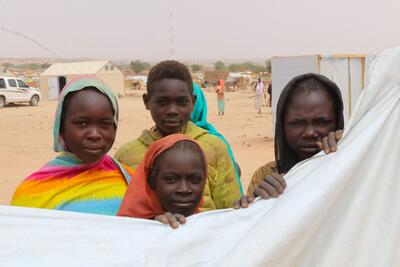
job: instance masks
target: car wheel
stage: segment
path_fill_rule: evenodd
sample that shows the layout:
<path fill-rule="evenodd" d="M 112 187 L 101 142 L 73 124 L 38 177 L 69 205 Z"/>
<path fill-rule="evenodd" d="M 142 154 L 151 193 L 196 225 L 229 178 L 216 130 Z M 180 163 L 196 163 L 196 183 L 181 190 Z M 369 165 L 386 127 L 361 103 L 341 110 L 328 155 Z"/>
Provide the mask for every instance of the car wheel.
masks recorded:
<path fill-rule="evenodd" d="M 30 101 L 30 105 L 33 106 L 37 106 L 39 101 L 39 97 L 36 95 L 32 96 L 32 97 Z"/>
<path fill-rule="evenodd" d="M 3 108 L 5 106 L 6 102 L 5 98 L 4 97 L 0 97 L 0 108 Z"/>

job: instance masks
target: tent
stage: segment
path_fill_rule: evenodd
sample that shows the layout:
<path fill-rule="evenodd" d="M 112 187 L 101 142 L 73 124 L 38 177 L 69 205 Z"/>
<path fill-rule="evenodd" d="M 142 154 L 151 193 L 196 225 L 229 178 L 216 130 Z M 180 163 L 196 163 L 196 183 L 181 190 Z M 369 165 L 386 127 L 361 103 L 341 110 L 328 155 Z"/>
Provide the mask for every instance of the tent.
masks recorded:
<path fill-rule="evenodd" d="M 116 96 L 124 96 L 124 73 L 110 61 L 91 61 L 89 62 L 80 62 L 60 63 L 56 63 L 52 65 L 40 75 L 40 87 L 43 99 L 50 100 L 57 100 L 60 92 L 68 81 L 80 75 L 94 75 L 109 86 Z"/>

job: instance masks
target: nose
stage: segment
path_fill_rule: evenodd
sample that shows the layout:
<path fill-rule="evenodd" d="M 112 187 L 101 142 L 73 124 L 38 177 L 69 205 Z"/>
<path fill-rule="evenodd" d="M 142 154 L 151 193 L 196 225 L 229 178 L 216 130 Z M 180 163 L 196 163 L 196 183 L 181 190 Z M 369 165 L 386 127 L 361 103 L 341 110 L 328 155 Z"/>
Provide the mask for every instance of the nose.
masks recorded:
<path fill-rule="evenodd" d="M 314 139 L 318 138 L 318 133 L 313 125 L 307 125 L 303 132 L 303 138 L 308 139 Z"/>
<path fill-rule="evenodd" d="M 184 179 L 182 179 L 178 185 L 177 189 L 177 193 L 184 194 L 190 194 L 192 191 L 190 186 L 188 182 Z"/>
<path fill-rule="evenodd" d="M 87 138 L 92 141 L 96 141 L 101 139 L 101 135 L 99 129 L 96 127 L 90 127 L 90 129 L 89 129 L 87 134 Z"/>
<path fill-rule="evenodd" d="M 173 103 L 171 103 L 168 107 L 166 111 L 167 114 L 170 115 L 174 115 L 178 114 L 178 110 L 177 105 L 176 105 Z"/>

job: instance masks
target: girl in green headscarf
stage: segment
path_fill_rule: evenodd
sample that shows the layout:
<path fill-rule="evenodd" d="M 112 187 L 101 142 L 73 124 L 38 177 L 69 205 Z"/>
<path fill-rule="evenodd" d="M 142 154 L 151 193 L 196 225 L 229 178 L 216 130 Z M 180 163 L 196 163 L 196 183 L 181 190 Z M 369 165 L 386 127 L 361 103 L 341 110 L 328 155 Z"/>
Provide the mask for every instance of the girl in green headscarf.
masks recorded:
<path fill-rule="evenodd" d="M 133 170 L 117 162 L 107 155 L 114 142 L 118 120 L 118 107 L 116 98 L 109 88 L 102 82 L 94 77 L 82 77 L 68 83 L 61 93 L 55 117 L 54 130 L 54 151 L 61 152 L 59 156 L 25 179 L 17 188 L 12 199 L 12 205 L 100 214 L 115 215 L 118 210 L 125 192 Z"/>

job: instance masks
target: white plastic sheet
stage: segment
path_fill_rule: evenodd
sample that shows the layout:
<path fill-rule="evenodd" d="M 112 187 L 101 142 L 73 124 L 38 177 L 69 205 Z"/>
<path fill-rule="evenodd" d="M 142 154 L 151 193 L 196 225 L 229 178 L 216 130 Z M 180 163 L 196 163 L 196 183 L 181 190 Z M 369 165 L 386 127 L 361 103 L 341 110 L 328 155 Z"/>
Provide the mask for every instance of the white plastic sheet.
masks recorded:
<path fill-rule="evenodd" d="M 294 167 L 287 176 L 288 187 L 285 193 L 276 200 L 259 200 L 250 208 L 237 211 L 227 210 L 204 213 L 190 217 L 186 225 L 175 230 L 152 221 L 2 206 L 0 208 L 0 266 L 206 266 L 386 266 L 400 266 L 400 80 L 400 48 L 386 51 L 379 56 L 373 66 L 368 88 L 362 94 L 337 152 L 326 156 L 321 154 Z"/>

